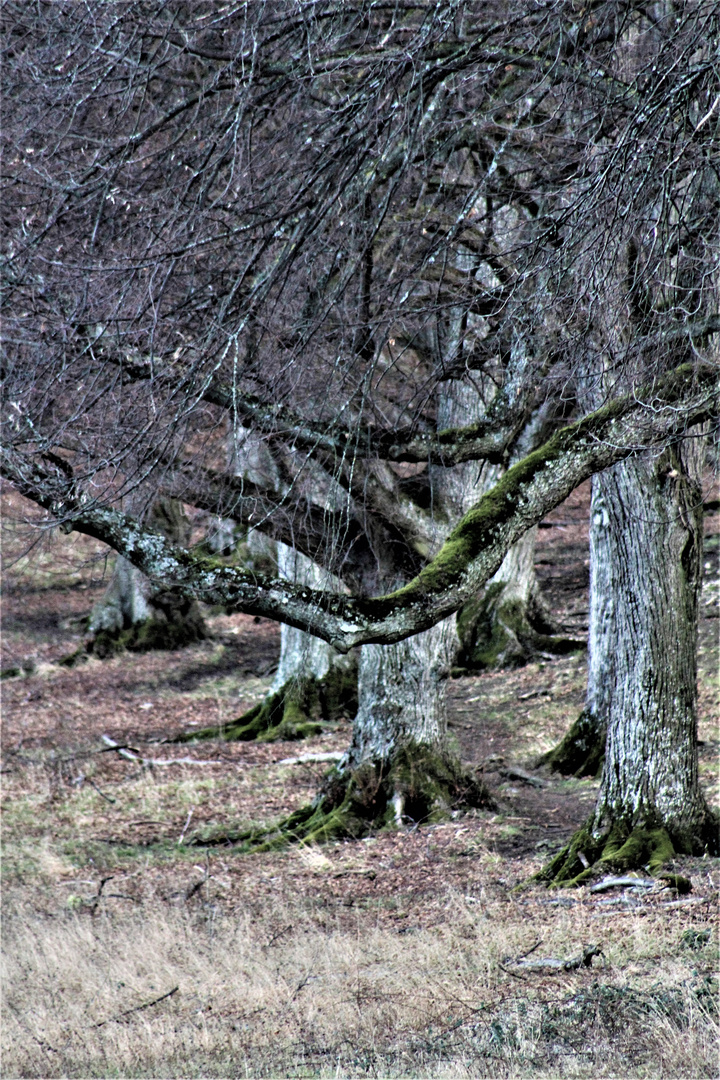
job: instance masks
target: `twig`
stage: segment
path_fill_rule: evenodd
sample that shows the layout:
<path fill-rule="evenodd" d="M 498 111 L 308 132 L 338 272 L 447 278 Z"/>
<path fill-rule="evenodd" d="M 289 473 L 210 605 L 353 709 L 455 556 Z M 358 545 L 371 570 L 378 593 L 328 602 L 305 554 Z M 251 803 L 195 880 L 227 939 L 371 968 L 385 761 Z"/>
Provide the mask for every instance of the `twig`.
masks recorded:
<path fill-rule="evenodd" d="M 194 807 L 191 807 L 188 813 L 186 821 L 180 836 L 178 840 L 178 844 L 182 844 L 194 812 Z"/>
<path fill-rule="evenodd" d="M 84 777 L 87 781 L 100 796 L 111 804 L 115 804 L 117 801 L 116 799 L 105 794 L 101 790 L 95 782 L 89 777 Z"/>
<path fill-rule="evenodd" d="M 117 1021 L 124 1017 L 143 1010 L 155 1005 L 171 997 L 179 990 L 179 986 L 175 986 L 174 988 L 157 998 L 136 1007 L 124 1011 L 116 1015 L 91 1026 L 95 1028 L 101 1027 L 110 1022 Z"/>
<path fill-rule="evenodd" d="M 527 976 L 521 974 L 513 971 L 506 967 L 501 963 L 499 963 L 499 966 L 502 971 L 515 978 L 524 981 L 528 981 Z"/>
<path fill-rule="evenodd" d="M 101 898 L 105 884 L 114 878 L 114 875 L 110 875 L 101 879 L 98 888 L 96 896 L 88 903 L 91 908 L 91 914 L 95 914 Z"/>
<path fill-rule="evenodd" d="M 192 898 L 209 879 L 210 875 L 209 860 L 209 853 L 206 852 L 206 861 L 203 878 L 189 886 L 185 893 L 185 900 L 186 902 Z M 192 812 L 188 817 L 188 823 Z M 202 869 L 199 867 L 194 867 L 197 869 Z"/>
<path fill-rule="evenodd" d="M 138 756 L 137 748 L 133 748 L 137 753 L 131 753 L 126 746 L 116 743 L 106 735 L 101 735 L 102 739 L 107 745 L 108 750 L 115 750 L 124 758 L 143 765 L 152 766 L 165 766 L 181 764 L 199 765 L 222 764 L 223 759 L 211 759 L 205 760 L 192 758 L 188 756 L 174 759 L 157 759 Z"/>
<path fill-rule="evenodd" d="M 534 945 L 527 951 L 516 958 L 516 961 L 527 958 L 530 955 L 537 950 L 542 943 L 542 939 L 538 939 Z"/>

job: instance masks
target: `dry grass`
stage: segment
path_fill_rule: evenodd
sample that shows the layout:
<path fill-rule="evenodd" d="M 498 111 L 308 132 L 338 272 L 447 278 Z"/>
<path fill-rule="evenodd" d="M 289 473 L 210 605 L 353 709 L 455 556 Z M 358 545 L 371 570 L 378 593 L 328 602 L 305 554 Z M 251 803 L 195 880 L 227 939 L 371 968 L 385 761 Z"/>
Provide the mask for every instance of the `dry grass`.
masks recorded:
<path fill-rule="evenodd" d="M 532 944 L 537 926 L 519 922 L 514 904 L 504 917 L 499 903 L 472 904 L 458 894 L 446 894 L 443 923 L 400 934 L 359 912 L 353 926 L 342 920 L 322 926 L 301 907 L 277 906 L 263 920 L 242 909 L 226 914 L 207 904 L 194 911 L 157 906 L 127 915 L 71 910 L 49 917 L 18 898 L 5 917 L 6 959 L 3 1076 L 12 1077 L 438 1076 L 716 1077 L 718 1022 L 703 970 L 708 960 L 678 943 L 677 926 L 640 914 L 605 930 L 605 964 L 593 971 L 519 981 L 502 971 L 504 956 L 523 952 Z M 543 951 L 565 956 L 597 928 L 590 911 L 574 907 L 556 909 L 543 926 Z M 665 954 L 661 972 L 652 962 L 660 950 Z M 177 987 L 175 994 L 156 1004 L 141 1008 Z"/>

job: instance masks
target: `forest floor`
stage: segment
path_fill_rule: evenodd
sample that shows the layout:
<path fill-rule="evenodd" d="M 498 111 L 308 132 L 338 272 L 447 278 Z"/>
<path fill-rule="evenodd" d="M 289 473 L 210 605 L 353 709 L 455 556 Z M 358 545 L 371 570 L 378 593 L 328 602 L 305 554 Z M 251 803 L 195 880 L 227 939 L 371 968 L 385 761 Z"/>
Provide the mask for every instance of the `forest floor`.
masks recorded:
<path fill-rule="evenodd" d="M 20 670 L 2 682 L 3 905 L 4 964 L 3 1077 L 714 1077 L 718 1076 L 717 949 L 719 860 L 678 858 L 677 870 L 692 879 L 692 893 L 682 897 L 665 888 L 553 891 L 526 882 L 587 817 L 597 792 L 596 780 L 549 777 L 532 770 L 535 757 L 557 743 L 583 706 L 586 656 L 549 659 L 515 670 L 450 680 L 450 728 L 465 761 L 484 774 L 499 807 L 434 825 L 386 832 L 366 840 L 247 856 L 227 847 L 202 850 L 186 843 L 198 826 L 231 822 L 269 822 L 310 800 L 328 765 L 286 760 L 346 748 L 348 724 L 307 742 L 263 744 L 208 742 L 180 746 L 161 742 L 176 731 L 232 720 L 264 696 L 280 650 L 277 625 L 247 616 L 207 613 L 212 639 L 176 652 L 135 653 L 67 668 L 57 663 L 83 643 L 83 621 L 103 591 L 108 571 L 97 545 L 86 538 L 43 533 L 30 554 L 23 555 L 32 527 L 17 520 L 32 510 L 5 493 L 3 670 Z M 547 598 L 565 629 L 579 635 L 588 627 L 587 484 L 543 523 L 537 545 L 537 570 Z M 699 647 L 701 781 L 718 806 L 718 552 L 720 513 L 706 514 L 706 574 Z M 592 943 L 603 950 L 590 966 L 565 971 L 523 969 L 519 957 L 571 959 Z M 103 735 L 130 749 L 133 761 L 106 746 Z"/>

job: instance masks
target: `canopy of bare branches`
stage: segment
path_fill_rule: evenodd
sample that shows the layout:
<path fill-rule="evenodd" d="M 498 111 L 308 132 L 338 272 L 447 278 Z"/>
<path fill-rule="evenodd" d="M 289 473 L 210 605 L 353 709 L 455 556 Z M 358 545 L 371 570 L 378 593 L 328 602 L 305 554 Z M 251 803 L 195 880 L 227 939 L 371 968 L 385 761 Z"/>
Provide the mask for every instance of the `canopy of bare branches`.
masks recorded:
<path fill-rule="evenodd" d="M 509 545 L 588 475 L 644 447 L 679 438 L 694 424 L 717 417 L 719 128 L 718 5 L 706 0 L 677 5 L 599 0 L 595 3 L 456 0 L 289 0 L 241 2 L 154 0 L 86 5 L 11 2 L 4 6 L 4 475 L 58 524 L 91 532 L 155 576 L 197 595 L 286 620 L 347 648 L 364 640 L 392 641 L 434 623 L 495 571 Z M 344 581 L 355 597 L 314 596 L 176 551 L 141 527 L 144 510 L 159 490 L 292 544 Z M 512 468 L 495 491 L 458 525 L 444 502 L 438 474 L 470 460 Z M 447 428 L 438 422 L 438 403 L 457 382 L 472 386 L 482 407 L 469 425 Z M 388 580 L 404 587 L 379 600 Z"/>

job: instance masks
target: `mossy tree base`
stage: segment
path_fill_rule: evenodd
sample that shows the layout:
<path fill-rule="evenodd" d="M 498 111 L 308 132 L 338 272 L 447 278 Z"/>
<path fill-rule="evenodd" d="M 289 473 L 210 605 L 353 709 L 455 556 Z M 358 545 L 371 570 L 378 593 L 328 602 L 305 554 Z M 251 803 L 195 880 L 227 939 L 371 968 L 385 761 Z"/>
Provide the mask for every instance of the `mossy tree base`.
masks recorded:
<path fill-rule="evenodd" d="M 532 596 L 527 603 L 516 596 L 503 601 L 506 583 L 498 582 L 487 586 L 479 597 L 465 604 L 458 613 L 457 625 L 461 646 L 456 662 L 458 667 L 468 670 L 482 670 L 520 667 L 539 655 L 565 655 L 586 649 L 585 641 L 559 635 L 544 605 Z"/>
<path fill-rule="evenodd" d="M 86 645 L 87 652 L 101 659 L 120 654 L 125 651 L 175 650 L 206 639 L 209 635 L 197 602 L 168 591 L 153 597 L 152 608 L 155 614 L 148 619 L 117 629 L 100 629 Z"/>
<path fill-rule="evenodd" d="M 710 813 L 706 822 L 695 835 L 673 836 L 662 826 L 648 822 L 633 825 L 617 823 L 599 834 L 593 831 L 591 821 L 578 830 L 567 845 L 536 875 L 535 879 L 556 887 L 573 887 L 582 885 L 600 874 L 609 872 L 624 873 L 635 870 L 642 870 L 655 877 L 671 880 L 675 875 L 663 874 L 663 870 L 676 855 L 719 854 L 717 821 Z"/>
<path fill-rule="evenodd" d="M 605 755 L 605 730 L 587 710 L 583 710 L 558 746 L 541 756 L 536 762 L 536 768 L 543 767 L 563 775 L 580 777 L 589 776 L 597 777 L 601 771 Z"/>
<path fill-rule="evenodd" d="M 457 760 L 424 746 L 410 745 L 401 749 L 390 766 L 383 763 L 367 763 L 345 775 L 337 769 L 331 770 L 315 800 L 272 826 L 257 829 L 229 829 L 224 827 L 196 833 L 188 842 L 197 845 L 237 844 L 243 853 L 278 850 L 294 843 L 315 844 L 337 839 L 359 839 L 381 829 L 434 822 L 446 819 L 453 810 L 476 807 L 494 809 L 495 805 L 485 785 L 472 774 L 464 770 Z"/>
<path fill-rule="evenodd" d="M 325 678 L 318 679 L 314 676 L 292 679 L 278 691 L 270 694 L 260 703 L 230 724 L 212 726 L 178 735 L 172 742 L 189 742 L 218 738 L 228 741 L 260 741 L 299 740 L 320 734 L 329 725 L 335 724 L 344 718 L 352 720 L 358 708 L 357 665 L 331 667 Z"/>

